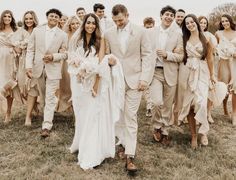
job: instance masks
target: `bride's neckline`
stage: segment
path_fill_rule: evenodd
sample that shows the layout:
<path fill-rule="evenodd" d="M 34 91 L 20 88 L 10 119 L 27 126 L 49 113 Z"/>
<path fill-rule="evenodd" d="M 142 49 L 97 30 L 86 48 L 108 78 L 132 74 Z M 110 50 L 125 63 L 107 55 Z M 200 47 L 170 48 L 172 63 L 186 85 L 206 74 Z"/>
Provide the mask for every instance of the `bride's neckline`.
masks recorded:
<path fill-rule="evenodd" d="M 188 42 L 191 46 L 195 47 L 200 43 L 202 42 L 200 41 L 198 41 L 198 42 L 194 44 L 189 41 Z"/>

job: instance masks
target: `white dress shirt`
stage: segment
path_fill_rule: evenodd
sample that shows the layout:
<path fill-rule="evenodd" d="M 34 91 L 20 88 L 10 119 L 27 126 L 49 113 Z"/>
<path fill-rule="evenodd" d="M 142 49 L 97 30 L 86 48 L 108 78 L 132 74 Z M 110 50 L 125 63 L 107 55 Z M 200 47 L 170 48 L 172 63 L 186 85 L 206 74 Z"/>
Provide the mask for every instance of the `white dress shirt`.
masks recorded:
<path fill-rule="evenodd" d="M 125 53 L 127 49 L 127 45 L 130 33 L 130 23 L 129 23 L 122 29 L 118 29 L 118 38 L 120 42 L 121 46 L 121 50 L 124 54 Z"/>
<path fill-rule="evenodd" d="M 55 35 L 57 26 L 53 27 L 54 28 L 49 28 L 47 24 L 46 26 L 46 32 L 45 39 L 45 43 L 46 51 L 48 49 L 52 42 L 53 38 Z"/>
<path fill-rule="evenodd" d="M 164 50 L 166 46 L 168 35 L 170 27 L 166 28 L 168 29 L 163 29 L 163 28 L 160 24 L 159 29 L 159 35 L 156 40 L 157 43 L 155 44 L 157 45 L 156 48 L 157 49 L 159 49 Z M 158 57 L 157 55 L 156 67 L 163 67 L 163 61 L 162 57 Z"/>

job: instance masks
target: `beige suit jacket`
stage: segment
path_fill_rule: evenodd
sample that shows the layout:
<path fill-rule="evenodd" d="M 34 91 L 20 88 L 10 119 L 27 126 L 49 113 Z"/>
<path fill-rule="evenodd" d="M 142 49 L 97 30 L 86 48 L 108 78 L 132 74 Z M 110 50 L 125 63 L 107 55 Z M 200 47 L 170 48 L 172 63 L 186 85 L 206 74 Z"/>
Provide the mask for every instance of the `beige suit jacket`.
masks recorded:
<path fill-rule="evenodd" d="M 61 48 L 66 50 L 67 46 L 67 34 L 58 28 L 57 27 L 55 34 L 51 43 L 48 49 L 46 49 L 45 39 L 46 31 L 46 25 L 42 25 L 42 26 L 35 28 L 32 33 L 30 37 L 27 49 L 26 60 L 26 68 L 32 68 L 33 76 L 35 78 L 39 78 L 42 74 L 44 67 L 46 72 L 47 78 L 52 79 L 61 79 L 61 71 L 62 65 L 61 60 L 66 60 L 67 58 L 67 54 L 65 53 L 60 53 Z M 45 54 L 53 54 L 53 62 L 48 63 L 44 63 L 43 58 Z"/>
<path fill-rule="evenodd" d="M 163 59 L 164 65 L 163 64 L 164 72 L 164 76 L 166 81 L 169 86 L 174 86 L 177 84 L 178 80 L 178 70 L 179 62 L 182 62 L 183 60 L 183 43 L 182 34 L 179 29 L 174 27 L 174 26 L 169 27 L 171 28 L 168 33 L 167 41 L 165 49 L 167 53 L 167 58 Z M 152 38 L 152 50 L 156 53 L 157 42 L 159 42 L 159 38 L 160 28 L 158 27 L 156 27 L 149 30 L 151 32 L 149 33 L 151 40 Z M 175 50 L 176 52 L 173 51 Z"/>
<path fill-rule="evenodd" d="M 122 52 L 120 42 L 118 38 L 117 27 L 115 26 L 106 31 L 104 36 L 106 41 L 106 53 L 111 53 L 115 55 L 121 61 L 123 69 L 125 79 L 128 85 L 132 89 L 137 89 L 140 80 L 146 81 L 146 82 L 150 83 L 153 77 L 154 71 L 154 65 L 155 63 L 153 53 L 151 47 L 150 41 L 146 30 L 143 28 L 133 24 L 130 24 L 130 34 L 128 40 L 127 48 L 125 53 Z"/>

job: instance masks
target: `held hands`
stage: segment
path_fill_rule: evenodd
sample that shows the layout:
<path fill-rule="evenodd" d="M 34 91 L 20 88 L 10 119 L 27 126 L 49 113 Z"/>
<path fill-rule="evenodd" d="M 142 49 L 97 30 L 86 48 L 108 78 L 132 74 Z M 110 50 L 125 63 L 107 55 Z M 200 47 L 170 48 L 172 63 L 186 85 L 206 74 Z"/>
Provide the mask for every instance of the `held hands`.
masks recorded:
<path fill-rule="evenodd" d="M 139 83 L 138 87 L 138 91 L 143 91 L 147 88 L 148 84 L 146 81 L 140 80 Z"/>
<path fill-rule="evenodd" d="M 211 83 L 214 84 L 217 82 L 217 81 L 214 75 L 211 75 L 210 78 Z"/>
<path fill-rule="evenodd" d="M 32 68 L 28 68 L 27 70 L 26 68 L 26 73 L 27 77 L 31 79 L 32 77 Z"/>
<path fill-rule="evenodd" d="M 109 57 L 108 60 L 108 64 L 111 66 L 117 65 L 115 64 L 117 63 L 115 58 L 113 57 Z"/>
<path fill-rule="evenodd" d="M 157 49 L 156 52 L 157 56 L 164 58 L 164 59 L 167 58 L 167 54 L 165 50 Z"/>
<path fill-rule="evenodd" d="M 53 55 L 51 54 L 45 54 L 43 58 L 44 63 L 49 63 L 53 61 Z"/>
<path fill-rule="evenodd" d="M 22 49 L 18 47 L 14 47 L 14 51 L 18 54 L 16 55 L 20 55 L 22 53 Z"/>

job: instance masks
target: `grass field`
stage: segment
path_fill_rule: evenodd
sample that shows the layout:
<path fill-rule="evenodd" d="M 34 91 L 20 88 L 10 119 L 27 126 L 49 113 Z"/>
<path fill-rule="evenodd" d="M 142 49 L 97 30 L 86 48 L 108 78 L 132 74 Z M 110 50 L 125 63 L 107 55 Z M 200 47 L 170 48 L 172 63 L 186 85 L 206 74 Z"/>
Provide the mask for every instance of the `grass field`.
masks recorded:
<path fill-rule="evenodd" d="M 5 126 L 1 116 L 0 129 L 0 180 L 9 179 L 46 179 L 66 179 L 85 180 L 94 179 L 98 180 L 102 179 L 106 180 L 115 179 L 174 179 L 178 180 L 193 179 L 206 180 L 204 179 L 225 180 L 232 180 L 236 179 L 236 128 L 232 127 L 229 117 L 224 116 L 221 108 L 215 109 L 212 114 L 215 122 L 211 127 L 209 135 L 209 146 L 199 148 L 195 151 L 190 148 L 190 134 L 187 126 L 173 127 L 170 132 L 173 141 L 171 147 L 164 147 L 152 141 L 151 120 L 145 117 L 145 113 L 144 104 L 142 104 L 139 113 L 139 124 L 138 141 L 136 163 L 140 170 L 135 177 L 130 177 L 124 169 L 124 162 L 116 158 L 107 160 L 95 170 L 83 171 L 76 163 L 76 154 L 70 154 L 68 148 L 72 141 L 74 130 L 73 116 L 69 114 L 55 114 L 54 127 L 50 137 L 46 139 L 41 139 L 40 134 L 42 120 L 41 116 L 35 117 L 30 128 L 24 127 L 25 107 L 14 106 L 13 122 Z"/>

